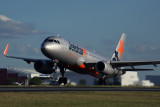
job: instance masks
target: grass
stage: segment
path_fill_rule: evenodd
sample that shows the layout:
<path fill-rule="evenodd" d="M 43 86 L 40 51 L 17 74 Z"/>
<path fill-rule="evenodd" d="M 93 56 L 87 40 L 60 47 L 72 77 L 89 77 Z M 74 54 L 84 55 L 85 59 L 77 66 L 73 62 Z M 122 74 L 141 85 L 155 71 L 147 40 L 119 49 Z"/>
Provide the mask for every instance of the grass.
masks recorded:
<path fill-rule="evenodd" d="M 17 107 L 61 107 L 118 107 L 160 107 L 160 92 L 8 92 L 10 93 L 5 92 L 1 92 L 0 95 L 0 106 L 4 107 L 8 106 Z"/>

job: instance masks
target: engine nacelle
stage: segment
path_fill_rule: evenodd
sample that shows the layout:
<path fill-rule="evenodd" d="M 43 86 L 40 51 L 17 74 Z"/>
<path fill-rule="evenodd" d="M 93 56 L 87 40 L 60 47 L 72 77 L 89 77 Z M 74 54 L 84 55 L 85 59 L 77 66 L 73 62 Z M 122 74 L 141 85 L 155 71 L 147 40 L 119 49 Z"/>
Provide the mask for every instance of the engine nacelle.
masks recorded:
<path fill-rule="evenodd" d="M 116 74 L 118 71 L 119 70 L 113 69 L 111 65 L 104 61 L 104 62 L 101 61 L 99 62 L 95 65 L 96 70 L 101 73 L 105 75 L 111 76 L 112 75 Z"/>
<path fill-rule="evenodd" d="M 44 74 L 49 74 L 53 73 L 53 63 L 52 62 L 38 61 L 34 63 L 34 67 L 36 71 Z"/>

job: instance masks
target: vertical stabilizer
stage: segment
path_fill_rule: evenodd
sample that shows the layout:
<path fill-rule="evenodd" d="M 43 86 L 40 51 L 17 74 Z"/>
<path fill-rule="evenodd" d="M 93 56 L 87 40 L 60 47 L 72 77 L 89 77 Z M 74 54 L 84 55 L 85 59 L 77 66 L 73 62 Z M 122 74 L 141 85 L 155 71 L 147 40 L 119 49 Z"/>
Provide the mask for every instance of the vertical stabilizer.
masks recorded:
<path fill-rule="evenodd" d="M 126 39 L 126 36 L 128 36 L 124 33 L 122 33 L 122 35 L 118 44 L 112 57 L 111 60 L 118 61 L 120 61 L 122 58 L 124 51 L 124 47 Z"/>

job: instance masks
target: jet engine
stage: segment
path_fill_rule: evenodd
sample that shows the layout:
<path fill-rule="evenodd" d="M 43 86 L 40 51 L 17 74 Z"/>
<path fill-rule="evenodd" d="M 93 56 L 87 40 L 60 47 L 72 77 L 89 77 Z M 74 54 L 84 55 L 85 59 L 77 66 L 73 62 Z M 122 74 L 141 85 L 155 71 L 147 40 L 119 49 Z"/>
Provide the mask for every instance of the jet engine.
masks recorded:
<path fill-rule="evenodd" d="M 104 61 L 103 63 L 103 61 L 99 61 L 95 66 L 96 70 L 102 74 L 110 76 L 116 74 L 117 74 L 118 70 L 114 69 L 113 68 L 111 65 Z"/>
<path fill-rule="evenodd" d="M 36 71 L 44 74 L 49 74 L 53 73 L 53 62 L 39 61 L 38 61 L 34 63 L 34 67 Z"/>

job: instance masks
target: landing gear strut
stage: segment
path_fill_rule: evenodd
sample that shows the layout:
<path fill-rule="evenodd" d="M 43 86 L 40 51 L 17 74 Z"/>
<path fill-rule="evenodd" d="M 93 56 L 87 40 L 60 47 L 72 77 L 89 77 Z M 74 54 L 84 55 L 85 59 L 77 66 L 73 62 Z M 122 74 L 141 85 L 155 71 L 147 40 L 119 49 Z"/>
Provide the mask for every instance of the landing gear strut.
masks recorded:
<path fill-rule="evenodd" d="M 55 60 L 52 61 L 54 62 L 53 69 L 54 74 L 57 70 L 57 66 L 59 61 L 55 59 Z"/>
<path fill-rule="evenodd" d="M 58 81 L 60 83 L 58 84 L 64 83 L 65 86 L 67 83 L 67 79 L 68 78 L 64 77 L 64 74 L 66 70 L 63 66 L 62 68 L 61 66 L 60 71 L 62 75 L 62 77 L 60 77 Z"/>

